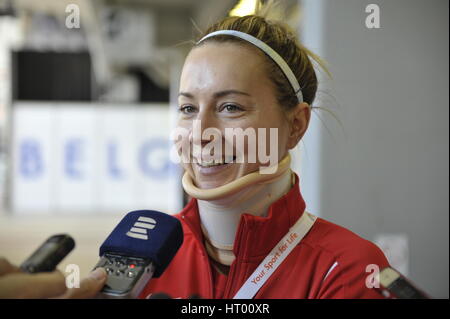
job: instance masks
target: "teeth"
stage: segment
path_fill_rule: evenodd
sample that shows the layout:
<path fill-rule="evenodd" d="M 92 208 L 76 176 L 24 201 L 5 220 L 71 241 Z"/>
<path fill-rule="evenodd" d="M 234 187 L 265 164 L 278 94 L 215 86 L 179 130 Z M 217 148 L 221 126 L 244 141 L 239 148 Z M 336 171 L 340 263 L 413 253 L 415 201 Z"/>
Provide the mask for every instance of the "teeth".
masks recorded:
<path fill-rule="evenodd" d="M 216 166 L 231 163 L 233 162 L 234 158 L 233 156 L 229 156 L 231 157 L 226 157 L 226 159 L 212 159 L 208 161 L 206 160 L 199 163 L 195 160 L 194 159 L 194 163 L 196 163 L 200 165 L 200 166 L 207 167 Z"/>
<path fill-rule="evenodd" d="M 207 167 L 221 165 L 224 163 L 223 160 L 212 160 L 208 161 L 203 161 L 201 164 L 201 166 Z"/>

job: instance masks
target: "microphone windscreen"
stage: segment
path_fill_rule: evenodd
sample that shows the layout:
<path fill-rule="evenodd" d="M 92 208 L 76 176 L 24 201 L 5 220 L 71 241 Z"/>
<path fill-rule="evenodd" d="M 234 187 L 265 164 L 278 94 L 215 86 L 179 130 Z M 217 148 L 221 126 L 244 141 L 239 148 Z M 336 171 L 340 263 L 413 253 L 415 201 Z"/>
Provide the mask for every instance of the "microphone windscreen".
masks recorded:
<path fill-rule="evenodd" d="M 159 277 L 164 271 L 177 252 L 183 241 L 183 233 L 181 223 L 177 218 L 161 212 L 146 210 L 140 210 L 128 213 L 114 229 L 101 246 L 99 252 L 101 257 L 105 253 L 115 253 L 120 255 L 150 259 L 155 266 L 155 272 L 152 277 Z"/>

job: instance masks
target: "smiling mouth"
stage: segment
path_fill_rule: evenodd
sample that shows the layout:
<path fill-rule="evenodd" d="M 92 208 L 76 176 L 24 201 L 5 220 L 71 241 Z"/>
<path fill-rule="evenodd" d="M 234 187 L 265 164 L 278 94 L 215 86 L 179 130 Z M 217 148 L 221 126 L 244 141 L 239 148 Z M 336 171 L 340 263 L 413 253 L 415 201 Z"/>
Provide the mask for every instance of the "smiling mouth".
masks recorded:
<path fill-rule="evenodd" d="M 212 159 L 208 161 L 203 161 L 199 162 L 195 160 L 193 162 L 198 166 L 204 168 L 208 168 L 222 166 L 230 164 L 236 161 L 236 156 L 230 156 L 230 157 L 218 159 Z"/>

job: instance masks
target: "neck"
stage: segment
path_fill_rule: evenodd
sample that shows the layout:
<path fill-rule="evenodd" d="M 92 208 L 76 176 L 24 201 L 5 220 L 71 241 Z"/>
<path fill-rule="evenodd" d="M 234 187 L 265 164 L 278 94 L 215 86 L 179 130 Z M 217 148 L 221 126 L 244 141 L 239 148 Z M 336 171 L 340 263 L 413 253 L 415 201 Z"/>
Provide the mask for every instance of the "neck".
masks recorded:
<path fill-rule="evenodd" d="M 263 217 L 267 217 L 269 206 L 289 191 L 293 184 L 292 179 L 293 174 L 289 167 L 290 157 L 289 158 L 282 160 L 283 164 L 279 170 L 270 179 L 266 176 L 262 176 L 260 182 L 250 183 L 234 183 L 242 187 L 233 187 L 233 191 L 228 191 L 224 194 L 205 198 L 197 198 L 198 206 L 202 229 L 205 239 L 205 246 L 211 258 L 224 265 L 230 265 L 234 259 L 233 248 L 235 238 L 242 214 L 248 214 Z M 185 186 L 185 190 L 189 193 L 190 188 Z M 245 176 L 240 179 L 245 179 Z"/>
<path fill-rule="evenodd" d="M 241 215 L 246 214 L 263 217 L 267 217 L 269 206 L 289 191 L 292 186 L 292 173 L 289 168 L 285 173 L 275 180 L 270 183 L 250 186 L 238 193 L 219 200 L 198 200 L 199 213 L 203 232 L 206 240 L 206 247 L 210 256 L 221 264 L 230 265 L 234 259 L 233 246 L 238 226 L 239 226 Z"/>

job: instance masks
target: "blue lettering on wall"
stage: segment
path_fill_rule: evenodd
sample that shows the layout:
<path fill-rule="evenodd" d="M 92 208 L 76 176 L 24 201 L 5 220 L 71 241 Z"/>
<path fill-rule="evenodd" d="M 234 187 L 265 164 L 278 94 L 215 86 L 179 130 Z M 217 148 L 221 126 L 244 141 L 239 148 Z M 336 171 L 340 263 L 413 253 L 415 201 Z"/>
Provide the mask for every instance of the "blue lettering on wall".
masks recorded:
<path fill-rule="evenodd" d="M 120 169 L 117 164 L 118 152 L 118 146 L 117 144 L 113 142 L 109 142 L 107 146 L 107 151 L 108 171 L 110 175 L 110 176 L 116 179 L 120 179 L 123 177 L 123 173 Z"/>
<path fill-rule="evenodd" d="M 164 179 L 169 177 L 171 167 L 171 163 L 169 157 L 169 141 L 162 138 L 153 138 L 144 143 L 141 147 L 139 153 L 139 166 L 144 174 L 151 178 L 160 179 Z M 163 158 L 158 158 L 154 156 L 156 152 L 160 152 L 160 154 L 164 154 Z"/>
<path fill-rule="evenodd" d="M 79 166 L 82 161 L 83 157 L 82 148 L 83 144 L 83 140 L 79 138 L 74 138 L 66 141 L 64 149 L 64 162 L 65 172 L 68 177 L 74 179 L 82 179 L 83 177 L 82 171 L 80 170 Z"/>
<path fill-rule="evenodd" d="M 28 138 L 23 140 L 20 144 L 19 151 L 19 170 L 21 175 L 25 178 L 34 179 L 38 178 L 43 175 L 44 170 L 43 165 L 42 152 L 40 144 L 36 139 Z"/>

